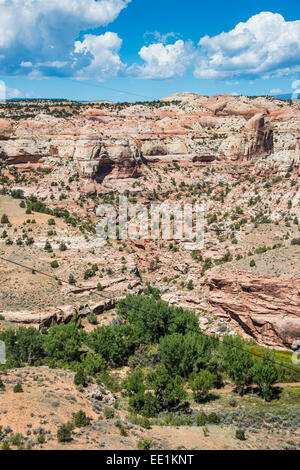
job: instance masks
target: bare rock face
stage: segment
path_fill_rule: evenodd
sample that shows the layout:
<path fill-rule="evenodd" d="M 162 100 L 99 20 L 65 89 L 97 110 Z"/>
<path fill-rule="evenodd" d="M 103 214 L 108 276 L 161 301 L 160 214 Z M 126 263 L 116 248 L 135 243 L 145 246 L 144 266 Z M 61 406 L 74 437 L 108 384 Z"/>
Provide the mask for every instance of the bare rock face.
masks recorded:
<path fill-rule="evenodd" d="M 7 139 L 3 135 L 1 140 L 0 138 L 0 159 L 6 163 L 10 164 L 29 163 L 35 163 L 39 162 L 39 160 L 47 155 L 40 146 L 28 139 L 10 140 L 7 136 Z"/>
<path fill-rule="evenodd" d="M 266 125 L 264 117 L 262 114 L 257 114 L 252 118 L 248 121 L 245 127 L 245 147 L 244 156 L 247 160 L 251 160 L 255 156 L 266 156 L 270 154 L 273 150 L 273 131 L 270 126 Z"/>
<path fill-rule="evenodd" d="M 260 343 L 272 347 L 291 348 L 294 343 L 300 339 L 300 279 L 285 279 L 262 277 L 254 277 L 247 273 L 241 272 L 230 277 L 224 277 L 217 275 L 211 275 L 206 279 L 210 289 L 209 298 L 210 304 L 218 309 L 221 314 L 230 319 L 235 321 L 243 331 L 254 338 Z"/>
<path fill-rule="evenodd" d="M 158 156 L 167 155 L 168 152 L 166 146 L 158 141 L 156 142 L 147 142 L 143 143 L 142 148 L 143 154 L 145 157 L 150 156 Z"/>
<path fill-rule="evenodd" d="M 242 134 L 234 135 L 229 136 L 223 143 L 220 148 L 221 155 L 232 160 L 248 161 L 260 157 L 265 157 L 273 152 L 273 131 L 270 125 L 266 125 L 263 114 L 257 114 L 247 121 Z"/>
<path fill-rule="evenodd" d="M 90 147 L 89 151 L 87 151 L 87 145 L 84 146 L 86 154 L 76 158 L 79 170 L 81 176 L 101 182 L 104 177 L 108 176 L 111 178 L 120 178 L 135 177 L 139 175 L 139 169 L 142 163 L 141 152 L 138 146 L 133 146 L 128 142 L 123 142 L 119 144 L 106 144 L 100 143 Z M 79 154 L 76 151 L 74 155 Z"/>
<path fill-rule="evenodd" d="M 5 140 L 9 137 L 13 130 L 13 128 L 11 124 L 8 120 L 4 119 L 0 119 L 0 140 Z"/>
<path fill-rule="evenodd" d="M 103 311 L 114 307 L 119 299 L 119 298 L 105 298 L 96 303 L 91 305 L 89 304 L 66 305 L 50 308 L 47 313 L 38 313 L 27 311 L 20 311 L 16 312 L 6 311 L 1 311 L 1 315 L 6 319 L 4 320 L 15 323 L 35 325 L 39 327 L 42 326 L 50 326 L 53 320 L 57 323 L 68 323 L 76 313 L 80 317 L 85 317 L 89 312 L 93 311 L 97 314 L 102 313 Z"/>

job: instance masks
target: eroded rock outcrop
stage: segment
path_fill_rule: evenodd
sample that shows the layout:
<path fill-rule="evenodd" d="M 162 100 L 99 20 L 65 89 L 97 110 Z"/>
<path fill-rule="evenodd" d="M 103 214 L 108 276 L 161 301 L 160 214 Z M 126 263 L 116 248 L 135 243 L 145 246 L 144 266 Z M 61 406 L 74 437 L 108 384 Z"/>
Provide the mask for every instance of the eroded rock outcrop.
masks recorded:
<path fill-rule="evenodd" d="M 246 124 L 241 134 L 229 136 L 220 146 L 220 154 L 232 160 L 249 161 L 255 158 L 264 157 L 271 154 L 273 150 L 273 131 L 271 126 L 266 124 L 263 114 L 259 113 L 252 117 Z"/>
<path fill-rule="evenodd" d="M 231 276 L 211 275 L 207 277 L 206 282 L 210 289 L 208 301 L 211 305 L 217 308 L 220 314 L 236 322 L 244 332 L 256 339 L 260 343 L 272 347 L 291 348 L 293 344 L 300 339 L 300 279 L 288 279 L 261 277 L 254 277 L 244 271 Z"/>
<path fill-rule="evenodd" d="M 89 153 L 84 156 L 86 157 L 81 156 L 76 158 L 79 170 L 81 176 L 85 178 L 93 179 L 99 182 L 106 176 L 114 178 L 120 178 L 137 177 L 140 173 L 139 171 L 142 164 L 142 153 L 137 145 L 132 145 L 128 142 L 123 142 L 116 144 L 102 143 L 100 142 L 91 148 Z"/>
<path fill-rule="evenodd" d="M 122 296 L 118 296 L 101 300 L 99 302 L 91 304 L 64 305 L 53 308 L 49 308 L 48 312 L 44 313 L 38 313 L 27 311 L 20 311 L 16 312 L 8 311 L 1 311 L 1 315 L 5 320 L 5 321 L 27 325 L 50 326 L 53 321 L 57 323 L 66 323 L 70 321 L 74 315 L 78 315 L 80 317 L 85 317 L 92 311 L 98 315 L 104 311 L 115 307 L 115 306 Z"/>

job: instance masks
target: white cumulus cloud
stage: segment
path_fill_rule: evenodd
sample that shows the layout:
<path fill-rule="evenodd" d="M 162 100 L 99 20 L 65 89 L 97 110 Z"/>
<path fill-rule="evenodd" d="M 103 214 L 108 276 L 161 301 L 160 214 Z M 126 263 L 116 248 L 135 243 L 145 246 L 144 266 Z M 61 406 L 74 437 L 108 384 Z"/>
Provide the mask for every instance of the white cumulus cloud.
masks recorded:
<path fill-rule="evenodd" d="M 1 72 L 9 74 L 33 70 L 40 69 L 43 74 L 56 74 L 58 69 L 63 69 L 66 61 L 71 67 L 72 60 L 71 55 L 74 48 L 74 43 L 81 32 L 101 26 L 105 26 L 115 20 L 131 0 L 5 0 L 0 0 L 0 55 L 4 56 L 1 63 Z M 61 72 L 68 75 L 68 69 Z"/>
<path fill-rule="evenodd" d="M 166 79 L 183 76 L 188 67 L 191 65 L 194 55 L 194 49 L 193 45 L 190 41 L 186 42 L 182 40 L 178 40 L 173 44 L 166 45 L 162 43 L 158 43 L 147 46 L 143 46 L 139 52 L 139 55 L 145 63 L 142 65 L 134 65 L 131 70 L 140 78 L 149 79 Z"/>
<path fill-rule="evenodd" d="M 194 75 L 198 78 L 218 79 L 242 77 L 254 78 L 259 77 L 267 78 L 277 76 L 279 77 L 289 75 L 294 72 L 300 71 L 300 21 L 285 21 L 282 15 L 269 12 L 263 12 L 253 16 L 246 22 L 237 24 L 233 30 L 212 37 L 204 36 L 199 42 L 199 53 Z"/>
<path fill-rule="evenodd" d="M 122 63 L 118 53 L 122 44 L 122 39 L 120 39 L 116 33 L 106 32 L 105 34 L 97 36 L 89 34 L 85 36 L 83 41 L 77 41 L 75 44 L 75 55 L 90 55 L 92 58 L 90 64 L 80 69 L 77 73 L 77 77 L 83 79 L 93 79 L 102 80 L 109 77 L 117 76 L 120 71 L 125 68 L 125 64 Z"/>

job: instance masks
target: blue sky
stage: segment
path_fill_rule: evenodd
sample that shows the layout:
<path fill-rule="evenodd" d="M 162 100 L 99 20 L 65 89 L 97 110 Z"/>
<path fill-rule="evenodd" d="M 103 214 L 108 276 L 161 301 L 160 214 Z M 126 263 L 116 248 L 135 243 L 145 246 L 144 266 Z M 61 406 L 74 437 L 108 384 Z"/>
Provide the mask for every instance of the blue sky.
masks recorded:
<path fill-rule="evenodd" d="M 68 99 L 130 101 L 160 98 L 176 92 L 191 91 L 206 95 L 226 93 L 253 95 L 291 93 L 293 84 L 300 77 L 300 0 L 254 0 L 247 2 L 216 0 L 212 2 L 195 0 L 68 0 L 0 0 L 0 79 L 6 82 L 9 97 L 63 97 Z"/>

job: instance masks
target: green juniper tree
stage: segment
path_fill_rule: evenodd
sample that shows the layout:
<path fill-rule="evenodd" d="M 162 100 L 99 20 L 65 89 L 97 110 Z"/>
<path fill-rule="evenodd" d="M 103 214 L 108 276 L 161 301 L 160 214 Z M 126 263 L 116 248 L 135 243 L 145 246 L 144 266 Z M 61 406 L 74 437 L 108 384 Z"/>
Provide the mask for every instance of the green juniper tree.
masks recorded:
<path fill-rule="evenodd" d="M 252 372 L 253 360 L 250 352 L 245 349 L 244 341 L 239 337 L 225 336 L 221 347 L 222 361 L 229 376 L 236 386 L 239 393 L 242 397 L 245 387 L 252 383 Z"/>
<path fill-rule="evenodd" d="M 273 388 L 274 383 L 278 380 L 278 371 L 276 366 L 274 363 L 275 355 L 271 352 L 266 352 L 260 360 L 255 360 L 254 364 L 252 368 L 253 378 L 254 383 L 258 384 L 265 401 L 270 401 L 272 398 L 274 393 Z"/>
<path fill-rule="evenodd" d="M 207 370 L 202 370 L 198 373 L 191 374 L 189 381 L 190 386 L 194 394 L 194 398 L 196 402 L 201 402 L 206 401 L 209 395 L 209 392 L 213 386 L 215 379 L 213 374 Z"/>

